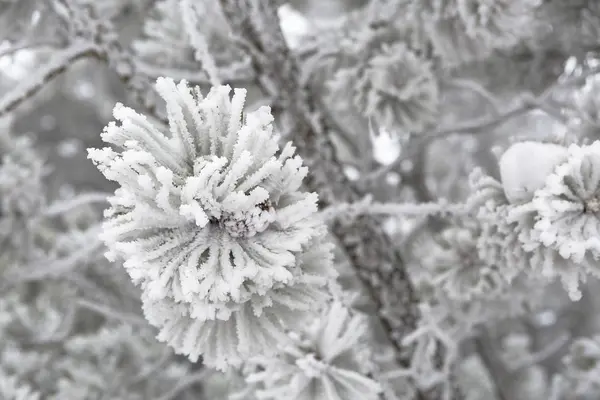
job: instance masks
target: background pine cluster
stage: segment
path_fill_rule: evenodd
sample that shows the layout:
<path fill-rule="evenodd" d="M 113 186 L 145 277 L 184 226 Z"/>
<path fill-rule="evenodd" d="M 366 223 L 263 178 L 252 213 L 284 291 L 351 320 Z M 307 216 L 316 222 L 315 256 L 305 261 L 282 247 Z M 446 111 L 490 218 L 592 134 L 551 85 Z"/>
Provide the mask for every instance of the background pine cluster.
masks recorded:
<path fill-rule="evenodd" d="M 592 0 L 185 0 L 0 0 L 0 398 L 11 400 L 117 399 L 342 400 L 385 399 L 556 400 L 600 398 L 600 284 L 600 77 L 600 3 Z"/>

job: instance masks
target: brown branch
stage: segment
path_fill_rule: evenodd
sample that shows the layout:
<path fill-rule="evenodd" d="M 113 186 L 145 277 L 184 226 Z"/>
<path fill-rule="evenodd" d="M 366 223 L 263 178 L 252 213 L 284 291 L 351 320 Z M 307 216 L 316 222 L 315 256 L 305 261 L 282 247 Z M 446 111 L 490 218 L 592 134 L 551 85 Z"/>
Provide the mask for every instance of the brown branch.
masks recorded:
<path fill-rule="evenodd" d="M 246 48 L 252 56 L 259 83 L 276 98 L 279 108 L 273 111 L 288 114 L 294 126 L 294 141 L 311 172 L 305 182 L 308 187 L 319 194 L 321 205 L 326 206 L 342 202 L 352 203 L 360 200 L 363 195 L 345 176 L 334 145 L 326 133 L 327 118 L 320 109 L 314 95 L 299 83 L 298 64 L 287 48 L 279 26 L 274 0 L 219 0 L 225 15 L 240 44 Z M 376 306 L 383 326 L 394 349 L 396 360 L 400 366 L 408 367 L 410 363 L 410 350 L 401 344 L 404 336 L 415 329 L 419 316 L 417 307 L 418 301 L 413 285 L 409 278 L 403 258 L 383 229 L 380 222 L 372 217 L 364 216 L 346 223 L 338 222 L 332 226 L 332 231 L 344 248 L 358 276 L 367 289 Z"/>

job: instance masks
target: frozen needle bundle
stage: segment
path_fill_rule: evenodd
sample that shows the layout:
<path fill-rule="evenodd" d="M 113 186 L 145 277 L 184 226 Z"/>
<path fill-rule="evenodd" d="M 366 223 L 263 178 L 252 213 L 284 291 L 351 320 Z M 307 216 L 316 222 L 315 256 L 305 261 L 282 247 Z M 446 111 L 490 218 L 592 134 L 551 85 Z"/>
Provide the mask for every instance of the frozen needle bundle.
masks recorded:
<path fill-rule="evenodd" d="M 205 364 L 223 369 L 252 355 L 268 353 L 274 346 L 272 340 L 285 337 L 285 319 L 293 314 L 317 309 L 328 296 L 326 286 L 333 274 L 331 248 L 323 238 L 327 229 L 316 215 L 318 195 L 301 191 L 300 186 L 308 171 L 290 143 L 280 150 L 272 124 L 273 118 L 267 106 L 243 116 L 245 90 L 236 89 L 231 100 L 228 86 L 214 87 L 204 99 L 198 88 L 191 89 L 184 80 L 176 85 L 171 79 L 159 78 L 155 87 L 166 102 L 170 131 L 167 135 L 162 128 L 133 110 L 117 103 L 113 116 L 122 123 L 109 123 L 102 135 L 103 140 L 121 149 L 89 149 L 89 156 L 107 178 L 121 185 L 111 198 L 102 237 L 109 249 L 108 258 L 121 259 L 132 280 L 142 288 L 145 313 L 151 323 L 161 329 L 159 338 L 195 361 L 203 353 Z"/>

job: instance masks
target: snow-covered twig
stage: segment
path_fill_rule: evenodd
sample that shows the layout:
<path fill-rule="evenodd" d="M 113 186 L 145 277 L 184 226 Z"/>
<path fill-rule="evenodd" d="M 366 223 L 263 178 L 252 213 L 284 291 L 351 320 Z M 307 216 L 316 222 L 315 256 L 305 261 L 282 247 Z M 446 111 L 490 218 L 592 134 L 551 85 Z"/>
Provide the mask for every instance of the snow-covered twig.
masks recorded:
<path fill-rule="evenodd" d="M 336 219 L 354 219 L 364 215 L 379 216 L 384 215 L 419 216 L 423 216 L 445 214 L 455 214 L 465 207 L 459 204 L 455 205 L 451 205 L 444 201 L 425 203 L 388 203 L 372 202 L 372 196 L 366 196 L 357 203 L 341 203 L 328 207 L 321 212 L 321 217 L 326 221 L 330 222 Z"/>
<path fill-rule="evenodd" d="M 207 74 L 211 85 L 216 86 L 221 84 L 220 74 L 214 58 L 209 49 L 206 39 L 197 29 L 199 23 L 198 18 L 199 13 L 198 8 L 198 4 L 193 2 L 190 0 L 180 0 L 180 11 L 182 15 L 185 30 L 190 39 L 190 42 L 195 50 L 195 56 L 196 60 L 201 62 L 201 66 Z"/>
<path fill-rule="evenodd" d="M 155 80 L 159 77 L 166 76 L 178 81 L 185 79 L 192 84 L 197 85 L 210 85 L 209 79 L 207 75 L 204 71 L 191 70 L 180 68 L 161 66 L 151 64 L 137 56 L 134 60 L 136 72 L 149 77 L 150 79 Z M 247 61 L 238 62 L 234 61 L 228 65 L 226 69 L 222 68 L 219 71 L 219 77 L 225 84 L 238 85 L 246 84 L 256 78 L 251 72 L 251 67 Z"/>
<path fill-rule="evenodd" d="M 107 198 L 109 194 L 105 193 L 97 192 L 99 193 L 85 193 L 77 196 L 71 199 L 57 201 L 51 204 L 44 210 L 42 212 L 43 216 L 49 217 L 56 216 L 72 210 L 75 208 L 92 203 L 97 203 L 108 202 Z"/>
<path fill-rule="evenodd" d="M 110 308 L 106 306 L 100 304 L 94 303 L 86 299 L 80 298 L 76 302 L 79 307 L 87 309 L 95 312 L 107 318 L 145 327 L 149 326 L 148 322 L 144 318 L 140 316 L 129 314 L 124 313 Z"/>
<path fill-rule="evenodd" d="M 25 101 L 40 91 L 48 83 L 68 69 L 72 64 L 79 60 L 93 56 L 99 56 L 99 49 L 93 44 L 81 41 L 76 41 L 68 47 L 54 53 L 48 61 L 43 66 L 23 80 L 19 84 L 0 99 L 0 117 L 12 111 Z"/>

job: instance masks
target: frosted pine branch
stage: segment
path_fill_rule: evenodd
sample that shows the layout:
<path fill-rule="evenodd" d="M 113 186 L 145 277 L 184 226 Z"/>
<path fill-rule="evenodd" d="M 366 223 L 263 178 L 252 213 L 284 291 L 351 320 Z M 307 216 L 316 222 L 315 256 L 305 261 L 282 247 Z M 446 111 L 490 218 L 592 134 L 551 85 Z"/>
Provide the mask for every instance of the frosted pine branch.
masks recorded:
<path fill-rule="evenodd" d="M 184 79 L 195 85 L 210 85 L 209 78 L 205 71 L 190 70 L 181 68 L 157 66 L 149 63 L 136 56 L 135 63 L 136 71 L 145 76 L 147 76 L 154 80 L 162 76 L 167 76 L 176 80 L 180 80 Z M 256 79 L 250 69 L 250 65 L 245 61 L 233 62 L 225 68 L 220 68 L 219 73 L 219 77 L 224 84 L 239 85 L 249 82 Z"/>
<path fill-rule="evenodd" d="M 82 41 L 77 41 L 68 47 L 52 54 L 51 58 L 45 64 L 26 79 L 22 81 L 14 88 L 0 98 L 0 118 L 20 106 L 19 105 L 33 96 L 45 87 L 45 85 L 64 72 L 74 63 L 79 60 L 94 56 L 98 57 L 99 53 L 98 47 L 93 44 Z"/>
<path fill-rule="evenodd" d="M 116 310 L 114 310 L 109 307 L 105 305 L 98 304 L 89 300 L 83 298 L 79 298 L 76 302 L 77 306 L 97 313 L 107 318 L 114 320 L 125 322 L 130 324 L 137 325 L 144 327 L 148 326 L 148 322 L 141 316 L 129 314 Z"/>
<path fill-rule="evenodd" d="M 253 0 L 0 0 L 0 92 L 0 338 L 0 392 L 7 398 L 32 394 L 35 399 L 266 398 L 409 400 L 490 399 L 563 400 L 572 396 L 595 398 L 600 394 L 597 302 L 600 253 L 600 124 L 599 65 L 600 7 L 595 1 L 525 0 L 371 0 L 293 1 Z M 114 119 L 100 136 L 108 147 L 89 151 L 100 171 L 117 185 L 95 179 L 79 166 L 78 144 L 94 140 L 91 131 L 118 98 Z M 95 234 L 107 199 L 102 235 L 114 265 L 107 263 Z M 108 196 L 85 189 L 101 185 L 119 188 Z M 221 82 L 248 88 L 248 110 L 244 90 L 219 86 Z M 223 374 L 205 368 L 245 367 Z M 571 340 L 575 343 L 562 363 L 560 357 Z M 31 147 L 39 136 L 41 154 Z M 387 128 L 375 135 L 371 125 Z"/>
<path fill-rule="evenodd" d="M 71 199 L 64 200 L 60 200 L 48 205 L 45 209 L 41 211 L 44 216 L 49 217 L 56 216 L 72 210 L 81 206 L 96 203 L 104 203 L 108 201 L 109 193 L 82 193 Z"/>
<path fill-rule="evenodd" d="M 112 122 L 103 130 L 102 139 L 120 149 L 89 149 L 89 155 L 107 179 L 117 182 L 120 186 L 111 197 L 102 236 L 109 250 L 107 256 L 112 260 L 122 260 L 133 282 L 142 288 L 144 313 L 149 322 L 160 329 L 159 338 L 195 362 L 202 354 L 205 364 L 221 369 L 236 365 L 252 355 L 273 352 L 272 343 L 283 339 L 286 327 L 300 315 L 313 312 L 329 297 L 327 287 L 335 272 L 332 267 L 331 247 L 324 238 L 326 227 L 316 218 L 317 194 L 300 191 L 300 186 L 308 171 L 290 143 L 280 149 L 272 124 L 273 118 L 268 107 L 263 107 L 242 117 L 244 113 L 245 90 L 236 88 L 233 98 L 229 98 L 230 87 L 214 86 L 205 98 L 198 87 L 190 88 L 184 80 L 178 84 L 167 78 L 159 78 L 155 86 L 166 103 L 170 132 L 133 110 L 117 103 L 113 114 L 120 123 Z"/>
<path fill-rule="evenodd" d="M 358 218 L 360 216 L 392 216 L 419 217 L 435 215 L 455 214 L 460 212 L 465 207 L 462 205 L 455 205 L 449 204 L 445 201 L 426 203 L 389 203 L 373 202 L 371 196 L 365 196 L 361 201 L 354 203 L 341 203 L 325 208 L 320 214 L 325 221 L 331 222 L 339 219 L 350 220 Z"/>
<path fill-rule="evenodd" d="M 80 238 L 85 244 L 68 254 L 61 257 L 47 260 L 40 265 L 39 260 L 32 261 L 31 265 L 27 265 L 17 269 L 8 271 L 4 276 L 5 281 L 2 287 L 28 282 L 54 278 L 58 278 L 62 275 L 67 274 L 78 267 L 88 259 L 90 259 L 92 254 L 99 253 L 102 249 L 102 242 L 97 238 L 100 231 L 100 226 L 94 226 L 82 234 Z"/>
<path fill-rule="evenodd" d="M 206 38 L 198 30 L 199 21 L 198 19 L 200 4 L 204 7 L 207 7 L 203 1 L 194 3 L 190 0 L 180 0 L 180 10 L 182 17 L 185 30 L 190 39 L 191 44 L 195 49 L 195 58 L 201 63 L 202 67 L 207 74 L 211 85 L 215 86 L 221 84 L 220 74 L 213 56 L 210 52 Z"/>

